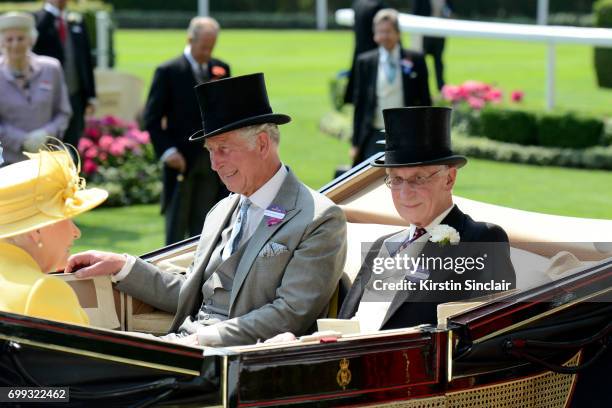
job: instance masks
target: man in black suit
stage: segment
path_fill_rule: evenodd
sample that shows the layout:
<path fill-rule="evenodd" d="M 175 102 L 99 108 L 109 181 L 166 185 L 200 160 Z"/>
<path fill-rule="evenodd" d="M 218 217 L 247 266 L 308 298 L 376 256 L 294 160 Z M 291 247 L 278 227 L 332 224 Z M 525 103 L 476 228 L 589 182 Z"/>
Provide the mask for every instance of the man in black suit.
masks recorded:
<path fill-rule="evenodd" d="M 345 103 L 353 103 L 354 74 L 356 61 L 359 54 L 377 48 L 376 41 L 374 43 L 372 22 L 374 17 L 379 10 L 388 7 L 383 0 L 355 0 L 352 5 L 354 13 L 354 22 L 353 26 L 354 36 L 354 50 L 344 100 Z"/>
<path fill-rule="evenodd" d="M 434 60 L 434 65 L 438 90 L 441 90 L 445 83 L 443 71 L 444 67 L 442 58 L 445 44 L 445 37 L 433 37 L 425 36 L 423 39 L 423 54 L 432 56 Z M 450 0 L 414 0 L 412 13 L 416 15 L 441 18 L 449 18 L 452 13 L 452 6 Z"/>
<path fill-rule="evenodd" d="M 38 35 L 37 41 L 33 48 L 34 53 L 53 57 L 59 60 L 63 67 L 73 113 L 62 141 L 77 146 L 85 125 L 84 120 L 85 113 L 92 114 L 94 109 L 96 94 L 90 44 L 84 20 L 80 14 L 65 11 L 67 0 L 48 0 L 42 9 L 34 13 Z"/>
<path fill-rule="evenodd" d="M 451 109 L 438 107 L 392 108 L 384 111 L 386 138 L 385 157 L 374 162 L 374 166 L 385 167 L 387 172 L 385 183 L 390 188 L 393 201 L 400 216 L 411 224 L 407 229 L 398 233 L 382 237 L 373 244 L 356 278 L 343 303 L 338 317 L 346 319 L 357 317 L 363 330 L 393 329 L 427 323 L 436 324 L 436 308 L 439 303 L 463 300 L 514 288 L 516 279 L 510 256 L 508 238 L 504 230 L 497 225 L 475 221 L 453 204 L 452 191 L 459 168 L 466 164 L 467 158 L 452 153 L 450 141 L 450 123 Z M 403 261 L 384 264 L 387 259 L 399 259 Z M 383 283 L 401 284 L 393 289 Z"/>
<path fill-rule="evenodd" d="M 197 17 L 191 20 L 188 30 L 188 43 L 181 55 L 160 65 L 155 73 L 146 105 L 144 117 L 145 127 L 149 132 L 157 155 L 163 163 L 163 182 L 162 211 L 165 215 L 166 244 L 170 244 L 201 233 L 205 217 L 214 204 L 227 194 L 216 173 L 212 170 L 208 152 L 203 147 L 195 148 L 187 139 L 202 127 L 201 115 L 194 88 L 198 84 L 231 76 L 229 64 L 211 57 L 220 28 L 216 20 L 208 17 Z"/>
<path fill-rule="evenodd" d="M 375 143 L 383 137 L 380 132 L 384 127 L 382 113 L 383 109 L 406 106 L 426 106 L 431 104 L 426 65 L 422 55 L 401 48 L 397 11 L 389 8 L 378 11 L 374 19 L 374 39 L 379 48 L 360 54 L 356 62 L 354 92 L 354 112 L 352 146 L 350 155 L 354 165 L 381 151 L 381 146 Z"/>

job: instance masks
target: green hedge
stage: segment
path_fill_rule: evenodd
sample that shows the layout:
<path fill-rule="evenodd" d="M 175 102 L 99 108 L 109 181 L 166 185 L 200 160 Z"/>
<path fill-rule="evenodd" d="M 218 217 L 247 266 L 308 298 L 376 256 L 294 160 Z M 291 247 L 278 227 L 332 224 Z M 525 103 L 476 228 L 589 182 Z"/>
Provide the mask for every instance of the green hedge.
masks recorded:
<path fill-rule="evenodd" d="M 460 128 L 461 131 L 475 135 L 482 135 L 488 139 L 517 144 L 580 149 L 600 145 L 607 144 L 604 139 L 604 122 L 598 118 L 574 113 L 532 112 L 509 109 L 493 108 L 484 108 L 480 113 L 467 113 L 467 115 L 480 122 L 480 126 L 473 125 L 468 128 Z M 482 132 L 473 132 L 473 128 L 478 128 Z"/>
<path fill-rule="evenodd" d="M 70 11 L 78 12 L 83 14 L 90 13 L 94 13 L 100 10 L 112 11 L 112 6 L 101 1 L 95 0 L 87 0 L 89 1 L 69 2 L 68 7 Z M 43 3 L 40 1 L 27 1 L 21 2 L 13 1 L 11 2 L 0 2 L 0 13 L 12 11 L 24 11 L 33 12 L 42 8 Z"/>
<path fill-rule="evenodd" d="M 453 2 L 457 12 L 464 16 L 482 16 L 486 17 L 513 16 L 536 16 L 537 2 L 533 0 L 462 0 Z M 316 0 L 210 0 L 210 7 L 212 11 L 242 12 L 249 11 L 272 11 L 289 12 L 298 11 L 305 12 L 314 10 Z M 106 0 L 118 10 L 125 9 L 174 10 L 195 11 L 197 7 L 197 2 L 193 0 Z M 551 13 L 587 13 L 591 11 L 594 0 L 555 0 L 550 2 L 549 8 Z M 412 0 L 385 0 L 389 6 L 402 10 L 410 10 L 412 6 Z M 328 9 L 332 11 L 341 8 L 350 8 L 353 0 L 328 0 Z"/>
<path fill-rule="evenodd" d="M 539 120 L 537 138 L 539 146 L 561 147 L 574 148 L 579 149 L 599 145 L 602 140 L 602 133 L 604 125 L 601 120 L 594 118 L 578 116 L 572 113 L 564 114 L 554 114 L 550 113 L 541 116 Z"/>
<path fill-rule="evenodd" d="M 458 153 L 472 157 L 493 160 L 536 165 L 570 167 L 580 168 L 612 170 L 612 146 L 597 146 L 584 149 L 577 149 L 535 146 L 526 146 L 496 141 L 480 137 L 469 137 L 454 132 L 453 137 L 453 150 Z"/>
<path fill-rule="evenodd" d="M 606 146 L 596 146 L 582 149 L 536 146 L 528 146 L 491 140 L 483 137 L 472 136 L 453 130 L 452 138 L 453 150 L 459 154 L 463 154 L 475 158 L 535 165 L 612 170 L 612 145 Z M 351 110 L 345 112 L 331 111 L 320 118 L 319 127 L 322 132 L 336 138 L 349 142 L 351 135 Z"/>
<path fill-rule="evenodd" d="M 223 29 L 230 28 L 251 28 L 274 29 L 314 29 L 316 25 L 316 16 L 312 13 L 305 13 L 301 12 L 293 13 L 247 12 L 218 12 L 212 11 L 212 16 L 217 19 Z M 190 20 L 195 16 L 195 12 L 179 11 L 148 10 L 144 11 L 134 10 L 120 10 L 114 12 L 113 18 L 121 28 L 158 29 L 187 29 Z M 331 13 L 328 17 L 328 28 L 338 28 Z"/>
<path fill-rule="evenodd" d="M 480 116 L 481 129 L 484 136 L 490 139 L 494 140 L 525 145 L 532 145 L 536 144 L 537 126 L 537 119 L 532 113 L 518 110 L 486 108 L 481 111 Z"/>
<path fill-rule="evenodd" d="M 603 88 L 612 88 L 612 48 L 595 47 L 594 60 L 598 83 L 599 86 Z M 597 27 L 612 28 L 612 0 L 600 0 L 594 5 L 595 17 L 595 24 Z"/>

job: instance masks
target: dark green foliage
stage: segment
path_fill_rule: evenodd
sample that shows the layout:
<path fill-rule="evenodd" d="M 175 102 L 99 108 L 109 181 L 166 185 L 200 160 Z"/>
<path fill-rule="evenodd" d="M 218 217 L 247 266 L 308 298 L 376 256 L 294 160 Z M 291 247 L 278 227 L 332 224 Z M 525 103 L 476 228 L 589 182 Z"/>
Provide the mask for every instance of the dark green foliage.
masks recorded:
<path fill-rule="evenodd" d="M 523 145 L 531 145 L 579 149 L 606 144 L 603 135 L 604 124 L 601 119 L 584 115 L 579 115 L 571 112 L 555 113 L 543 112 L 539 113 L 490 107 L 484 109 L 480 114 L 480 132 L 474 130 L 478 130 L 478 124 L 471 124 L 469 128 L 459 126 L 458 130 L 463 133 L 474 135 L 481 135 L 492 140 Z M 459 117 L 464 117 L 465 113 L 458 111 Z M 477 120 L 477 115 L 472 114 L 472 121 Z"/>
<path fill-rule="evenodd" d="M 488 108 L 484 108 L 481 112 L 480 116 L 482 135 L 489 139 L 524 145 L 532 145 L 536 144 L 537 127 L 537 121 L 535 115 L 529 112 L 517 110 Z"/>
<path fill-rule="evenodd" d="M 579 116 L 573 113 L 559 114 L 546 113 L 541 115 L 539 119 L 537 137 L 539 146 L 563 147 L 579 149 L 599 145 L 602 140 L 603 122 L 596 118 Z"/>
<path fill-rule="evenodd" d="M 470 157 L 486 159 L 497 161 L 502 161 L 536 165 L 612 170 L 612 147 L 597 146 L 584 149 L 576 149 L 534 146 L 525 146 L 495 141 L 480 137 L 468 137 L 455 133 L 452 140 L 453 144 L 453 150 L 459 154 L 463 154 Z"/>
<path fill-rule="evenodd" d="M 603 88 L 612 88 L 612 49 L 610 48 L 596 47 L 594 53 L 594 60 L 598 83 L 599 86 Z M 595 15 L 595 24 L 597 27 L 612 28 L 612 0 L 600 0 L 594 5 Z"/>

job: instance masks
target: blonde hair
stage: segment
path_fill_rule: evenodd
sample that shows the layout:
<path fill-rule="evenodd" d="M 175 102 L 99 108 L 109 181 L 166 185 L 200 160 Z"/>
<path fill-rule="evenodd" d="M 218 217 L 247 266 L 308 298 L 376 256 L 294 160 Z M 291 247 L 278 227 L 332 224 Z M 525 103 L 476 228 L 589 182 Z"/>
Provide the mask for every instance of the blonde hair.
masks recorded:
<path fill-rule="evenodd" d="M 386 8 L 378 11 L 374 17 L 373 22 L 373 27 L 382 22 L 390 22 L 394 28 L 398 33 L 400 32 L 399 23 L 399 15 L 397 10 L 390 8 Z"/>

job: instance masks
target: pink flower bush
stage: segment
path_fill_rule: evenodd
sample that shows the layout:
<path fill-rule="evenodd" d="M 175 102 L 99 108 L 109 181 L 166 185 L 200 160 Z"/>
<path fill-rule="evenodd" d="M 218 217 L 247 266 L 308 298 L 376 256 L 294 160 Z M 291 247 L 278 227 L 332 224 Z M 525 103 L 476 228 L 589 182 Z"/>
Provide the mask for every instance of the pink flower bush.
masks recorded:
<path fill-rule="evenodd" d="M 95 173 L 98 169 L 98 165 L 91 159 L 86 159 L 84 162 L 83 167 L 83 171 L 87 174 L 91 174 Z"/>
<path fill-rule="evenodd" d="M 490 104 L 498 104 L 502 102 L 503 96 L 502 90 L 491 85 L 483 82 L 473 80 L 469 80 L 460 85 L 445 85 L 442 89 L 442 98 L 454 105 L 465 103 L 471 108 L 478 111 Z M 512 102 L 520 102 L 523 98 L 523 92 L 519 91 L 513 91 L 511 95 Z"/>
<path fill-rule="evenodd" d="M 107 117 L 88 119 L 83 137 L 80 139 L 78 147 L 79 152 L 84 159 L 83 170 L 87 177 L 96 173 L 102 167 L 118 167 L 127 161 L 130 156 L 142 156 L 144 147 L 150 144 L 150 138 L 148 132 L 139 130 L 135 122 L 126 122 L 114 116 L 105 116 Z"/>

